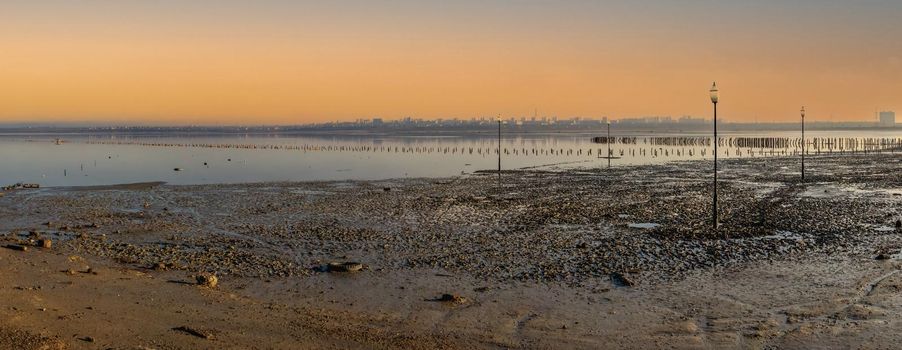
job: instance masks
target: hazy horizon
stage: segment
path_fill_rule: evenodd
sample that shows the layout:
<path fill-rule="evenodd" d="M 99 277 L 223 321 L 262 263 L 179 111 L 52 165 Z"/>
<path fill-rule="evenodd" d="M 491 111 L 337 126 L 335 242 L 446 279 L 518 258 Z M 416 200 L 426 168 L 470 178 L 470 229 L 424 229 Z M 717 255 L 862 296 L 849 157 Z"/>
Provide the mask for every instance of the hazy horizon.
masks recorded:
<path fill-rule="evenodd" d="M 709 85 L 716 80 L 721 91 L 719 113 L 734 122 L 793 122 L 804 104 L 812 121 L 873 121 L 875 110 L 898 110 L 902 105 L 902 23 L 902 2 L 873 0 L 855 2 L 802 0 L 789 2 L 691 1 L 588 2 L 502 1 L 397 1 L 377 2 L 203 1 L 185 2 L 166 0 L 153 2 L 92 1 L 88 2 L 40 1 L 0 4 L 0 39 L 5 43 L 0 68 L 5 83 L 0 86 L 0 123 L 89 123 L 170 125 L 290 125 L 378 117 L 396 119 L 408 116 L 429 119 L 486 115 L 531 116 L 536 108 L 540 115 L 603 117 L 658 115 L 710 117 Z"/>

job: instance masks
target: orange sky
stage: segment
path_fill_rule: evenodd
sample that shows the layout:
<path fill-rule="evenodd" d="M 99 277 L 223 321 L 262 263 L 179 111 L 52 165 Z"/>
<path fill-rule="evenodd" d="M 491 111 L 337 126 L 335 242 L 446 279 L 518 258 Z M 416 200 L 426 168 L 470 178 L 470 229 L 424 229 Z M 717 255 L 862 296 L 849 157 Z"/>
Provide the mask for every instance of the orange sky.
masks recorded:
<path fill-rule="evenodd" d="M 872 120 L 875 109 L 902 109 L 902 1 L 863 0 L 852 4 L 833 0 L 762 1 L 751 5 L 738 1 L 635 1 L 627 5 L 618 2 L 484 1 L 358 1 L 335 2 L 163 1 L 30 1 L 25 4 L 0 4 L 0 122 L 96 122 L 194 124 L 289 124 L 377 117 L 466 118 L 485 115 L 531 116 L 535 107 L 544 115 L 618 118 L 646 115 L 709 115 L 707 88 L 716 79 L 722 95 L 720 110 L 727 120 L 738 121 L 795 120 L 800 105 L 806 105 L 813 120 Z"/>

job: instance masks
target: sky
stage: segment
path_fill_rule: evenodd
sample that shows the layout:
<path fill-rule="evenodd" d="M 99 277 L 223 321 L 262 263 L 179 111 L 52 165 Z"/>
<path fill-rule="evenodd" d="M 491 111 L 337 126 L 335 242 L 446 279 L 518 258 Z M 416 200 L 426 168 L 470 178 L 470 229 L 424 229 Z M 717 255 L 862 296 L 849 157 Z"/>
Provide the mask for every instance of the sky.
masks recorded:
<path fill-rule="evenodd" d="M 710 117 L 711 105 L 707 91 L 714 80 L 721 90 L 718 115 L 730 121 L 795 121 L 803 104 L 811 120 L 874 120 L 875 109 L 902 109 L 902 0 L 691 0 L 575 1 L 420 0 L 400 1 L 354 0 L 315 1 L 159 0 L 57 1 L 0 1 L 0 122 L 99 122 L 145 124 L 295 124 L 376 117 L 467 118 L 482 116 L 531 116 L 537 108 L 539 115 L 619 118 L 654 115 Z"/>

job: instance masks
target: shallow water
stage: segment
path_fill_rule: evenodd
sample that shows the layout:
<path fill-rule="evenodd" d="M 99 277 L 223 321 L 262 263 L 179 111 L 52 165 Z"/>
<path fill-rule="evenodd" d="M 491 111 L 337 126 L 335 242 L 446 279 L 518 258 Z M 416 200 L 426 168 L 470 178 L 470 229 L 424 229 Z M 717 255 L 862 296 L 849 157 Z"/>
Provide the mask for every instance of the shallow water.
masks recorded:
<path fill-rule="evenodd" d="M 497 169 L 497 138 L 493 136 L 395 136 L 373 135 L 334 136 L 284 135 L 202 135 L 168 136 L 127 134 L 65 134 L 10 134 L 0 136 L 0 186 L 21 182 L 50 186 L 95 185 L 157 181 L 179 184 L 231 183 L 268 181 L 361 180 L 414 177 L 448 177 L 476 171 Z M 607 139 L 592 141 L 599 134 L 529 134 L 505 135 L 502 140 L 502 169 L 556 167 L 597 167 L 660 163 L 679 160 L 711 159 L 713 148 L 707 134 L 659 134 L 614 135 L 610 147 L 611 159 L 601 158 L 608 154 Z M 774 132 L 765 134 L 725 134 L 721 140 L 718 157 L 730 158 L 790 156 L 797 155 L 800 149 L 792 132 Z M 867 144 L 866 138 L 899 139 L 898 133 L 869 131 L 864 134 L 841 132 L 809 132 L 810 141 L 821 137 L 819 145 L 809 145 L 808 154 L 873 151 L 878 147 Z M 861 141 L 854 149 L 831 142 L 828 138 Z M 747 144 L 763 137 L 780 139 L 771 145 L 769 141 L 751 147 Z"/>

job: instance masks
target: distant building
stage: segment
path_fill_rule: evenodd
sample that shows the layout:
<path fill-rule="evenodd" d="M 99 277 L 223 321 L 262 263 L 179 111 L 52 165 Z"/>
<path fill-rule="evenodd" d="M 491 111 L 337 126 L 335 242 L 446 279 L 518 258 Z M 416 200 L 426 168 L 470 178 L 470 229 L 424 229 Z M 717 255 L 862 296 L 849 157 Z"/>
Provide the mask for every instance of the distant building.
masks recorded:
<path fill-rule="evenodd" d="M 885 126 L 894 127 L 896 123 L 895 118 L 895 113 L 892 111 L 884 111 L 879 113 L 879 123 L 881 126 Z"/>

